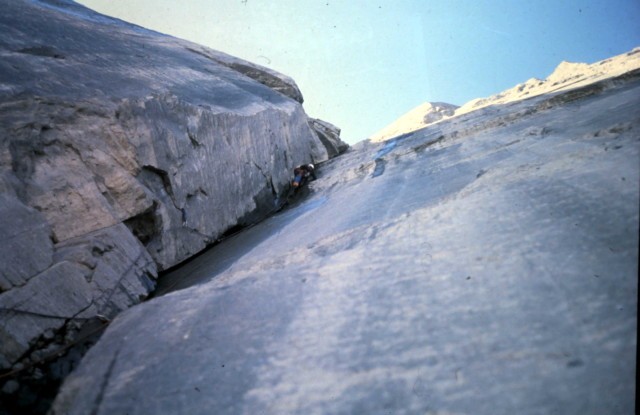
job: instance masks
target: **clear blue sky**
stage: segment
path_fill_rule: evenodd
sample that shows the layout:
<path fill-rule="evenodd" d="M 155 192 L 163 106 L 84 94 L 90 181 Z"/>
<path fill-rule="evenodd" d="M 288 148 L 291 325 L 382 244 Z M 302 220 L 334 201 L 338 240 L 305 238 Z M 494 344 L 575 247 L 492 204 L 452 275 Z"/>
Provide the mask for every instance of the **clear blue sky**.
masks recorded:
<path fill-rule="evenodd" d="M 427 101 L 437 101 L 460 105 L 472 99 L 492 95 L 534 77 L 545 79 L 562 60 L 591 63 L 626 52 L 640 45 L 640 0 L 256 0 L 82 0 L 78 2 L 95 10 L 145 27 L 204 45 L 285 73 L 295 79 L 305 98 L 304 108 L 310 116 L 323 119 L 341 127 L 343 140 L 353 143 L 363 140 L 415 107 Z"/>

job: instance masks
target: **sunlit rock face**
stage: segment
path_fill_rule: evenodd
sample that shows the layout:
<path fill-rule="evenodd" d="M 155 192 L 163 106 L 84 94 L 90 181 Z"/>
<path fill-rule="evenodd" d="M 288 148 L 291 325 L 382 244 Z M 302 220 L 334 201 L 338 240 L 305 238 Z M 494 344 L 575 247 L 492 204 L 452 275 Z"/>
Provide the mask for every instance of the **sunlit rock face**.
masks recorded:
<path fill-rule="evenodd" d="M 0 271 L 0 369 L 8 369 L 19 361 L 29 361 L 31 352 L 51 345 L 59 331 L 68 335 L 98 313 L 109 318 L 143 298 L 154 288 L 156 274 L 196 254 L 230 228 L 250 224 L 275 210 L 279 196 L 288 188 L 292 168 L 299 163 L 325 161 L 329 155 L 301 106 L 302 96 L 292 79 L 275 72 L 207 48 L 99 15 L 70 1 L 3 0 L 0 21 L 0 156 Z"/>
<path fill-rule="evenodd" d="M 192 287 L 168 284 L 181 289 L 127 310 L 117 318 L 63 386 L 53 406 L 53 414 L 117 413 L 192 414 L 573 414 L 632 413 L 635 404 L 640 148 L 640 71 L 634 69 L 573 88 L 474 110 L 381 143 L 364 142 L 320 167 L 308 198 L 212 249 L 166 277 L 189 277 Z"/>

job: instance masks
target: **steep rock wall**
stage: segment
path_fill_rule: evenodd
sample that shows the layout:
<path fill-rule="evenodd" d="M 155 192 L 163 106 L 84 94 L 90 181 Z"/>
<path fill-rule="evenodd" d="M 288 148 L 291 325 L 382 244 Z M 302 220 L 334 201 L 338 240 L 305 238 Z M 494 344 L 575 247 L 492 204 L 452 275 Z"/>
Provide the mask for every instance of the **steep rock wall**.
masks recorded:
<path fill-rule="evenodd" d="M 310 413 L 479 414 L 573 414 L 632 413 L 635 402 L 635 365 L 637 344 L 638 246 L 640 159 L 640 71 L 636 70 L 595 83 L 467 113 L 380 144 L 365 141 L 343 156 L 322 165 L 308 199 L 212 249 L 173 274 L 186 273 L 194 286 L 148 301 L 119 315 L 74 373 L 64 382 L 51 414 L 119 413 L 138 414 L 306 414 Z"/>
<path fill-rule="evenodd" d="M 273 71 L 203 47 L 108 18 L 69 1 L 3 1 L 0 22 L 0 102 L 0 231 L 3 237 L 0 255 L 0 370 L 20 369 L 40 360 L 42 350 L 52 350 L 73 340 L 85 323 L 97 317 L 109 318 L 146 297 L 154 286 L 157 273 L 194 255 L 233 227 L 248 224 L 269 214 L 278 206 L 278 198 L 288 187 L 292 168 L 298 163 L 325 161 L 329 155 L 301 106 L 302 96 L 294 81 Z"/>

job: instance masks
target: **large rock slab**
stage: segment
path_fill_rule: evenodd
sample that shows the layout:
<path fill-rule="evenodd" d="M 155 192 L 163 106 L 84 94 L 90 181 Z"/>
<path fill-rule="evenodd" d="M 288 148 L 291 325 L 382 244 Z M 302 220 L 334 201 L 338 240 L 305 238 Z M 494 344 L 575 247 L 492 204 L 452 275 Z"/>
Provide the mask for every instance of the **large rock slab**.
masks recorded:
<path fill-rule="evenodd" d="M 228 229 L 251 224 L 277 210 L 280 195 L 288 190 L 292 168 L 300 163 L 325 161 L 329 155 L 301 106 L 302 96 L 292 78 L 231 56 L 97 14 L 71 1 L 2 0 L 0 56 L 0 231 L 4 239 L 0 252 L 0 370 L 19 369 L 38 360 L 32 355 L 43 347 L 66 346 L 57 334 L 80 330 L 82 322 L 98 315 L 109 318 L 146 297 L 153 290 L 157 273 L 180 263 L 219 239 Z"/>
<path fill-rule="evenodd" d="M 152 300 L 121 314 L 64 385 L 54 405 L 52 414 L 116 413 L 263 414 L 542 414 L 632 413 L 635 401 L 640 154 L 640 75 L 637 71 L 575 89 L 471 112 L 383 144 L 361 143 L 348 153 L 323 165 L 309 200 L 279 214 L 203 254 L 186 267 L 196 285 Z"/>

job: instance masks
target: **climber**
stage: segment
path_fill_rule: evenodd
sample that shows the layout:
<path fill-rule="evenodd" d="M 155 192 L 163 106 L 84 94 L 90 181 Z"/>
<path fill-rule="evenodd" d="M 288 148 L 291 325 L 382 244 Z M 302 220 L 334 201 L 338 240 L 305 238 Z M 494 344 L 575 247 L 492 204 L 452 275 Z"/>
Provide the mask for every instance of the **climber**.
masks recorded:
<path fill-rule="evenodd" d="M 308 180 L 311 176 L 315 181 L 317 178 L 315 172 L 315 166 L 310 163 L 301 165 L 294 168 L 294 179 L 291 185 L 295 188 L 302 187 Z"/>

